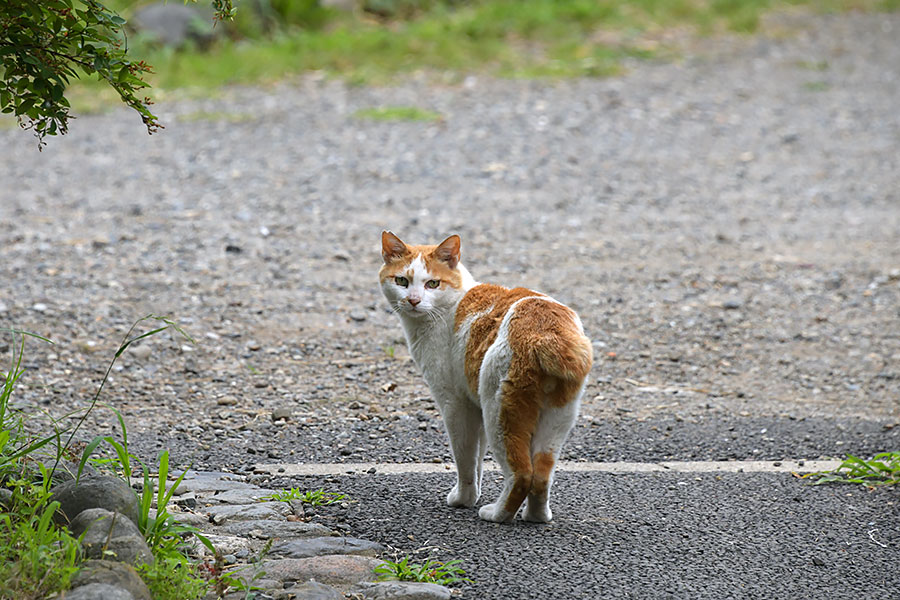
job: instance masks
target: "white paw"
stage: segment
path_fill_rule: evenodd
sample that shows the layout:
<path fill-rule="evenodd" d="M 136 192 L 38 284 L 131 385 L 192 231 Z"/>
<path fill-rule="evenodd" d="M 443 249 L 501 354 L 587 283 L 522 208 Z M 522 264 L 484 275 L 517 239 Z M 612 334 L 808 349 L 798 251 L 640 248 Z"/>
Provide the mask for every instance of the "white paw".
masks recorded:
<path fill-rule="evenodd" d="M 474 488 L 464 488 L 462 491 L 457 484 L 450 492 L 447 497 L 447 504 L 452 507 L 473 507 L 476 503 L 480 495 Z"/>
<path fill-rule="evenodd" d="M 522 517 L 525 521 L 541 523 L 549 523 L 552 519 L 552 512 L 548 506 L 540 507 L 533 510 L 527 505 Z"/>
<path fill-rule="evenodd" d="M 494 522 L 503 522 L 510 521 L 514 516 L 497 507 L 497 504 L 489 504 L 480 508 L 479 513 L 479 517 L 483 520 Z"/>

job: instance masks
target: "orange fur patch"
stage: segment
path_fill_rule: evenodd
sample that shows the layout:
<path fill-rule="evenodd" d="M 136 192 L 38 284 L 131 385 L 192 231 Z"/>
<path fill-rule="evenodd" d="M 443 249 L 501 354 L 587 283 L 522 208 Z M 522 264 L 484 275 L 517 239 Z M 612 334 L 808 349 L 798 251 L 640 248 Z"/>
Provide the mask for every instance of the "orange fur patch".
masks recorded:
<path fill-rule="evenodd" d="M 524 288 L 508 289 L 497 285 L 483 284 L 470 290 L 459 304 L 455 317 L 457 330 L 468 317 L 480 314 L 470 325 L 465 354 L 465 373 L 470 390 L 477 395 L 480 372 L 486 352 L 495 341 L 502 321 L 515 302 L 522 300 L 516 306 L 509 322 L 508 341 L 512 354 L 508 372 L 503 380 L 501 391 L 500 424 L 503 432 L 508 464 L 513 472 L 514 480 L 504 510 L 514 513 L 529 494 L 538 499 L 546 498 L 554 462 L 553 454 L 541 453 L 531 457 L 531 442 L 544 406 L 564 406 L 576 398 L 592 364 L 592 347 L 578 324 L 577 315 L 568 307 L 543 297 L 529 298 L 542 295 Z"/>
<path fill-rule="evenodd" d="M 509 344 L 514 356 L 532 356 L 534 363 L 519 366 L 514 373 L 512 364 L 508 377 L 512 379 L 520 377 L 529 382 L 533 382 L 541 389 L 548 404 L 552 406 L 562 406 L 573 400 L 592 366 L 592 345 L 576 325 L 576 315 L 570 308 L 554 302 L 537 299 L 528 299 L 517 305 L 509 330 Z"/>
<path fill-rule="evenodd" d="M 549 488 L 550 478 L 555 464 L 555 460 L 552 453 L 544 452 L 539 452 L 534 455 L 533 460 L 533 478 L 530 496 L 537 501 L 542 502 L 546 500 Z"/>
<path fill-rule="evenodd" d="M 469 316 L 489 311 L 476 319 L 471 325 L 466 345 L 464 368 L 468 384 L 472 394 L 477 396 L 480 371 L 485 354 L 495 340 L 502 320 L 513 303 L 525 297 L 540 295 L 525 288 L 509 289 L 501 286 L 489 284 L 480 284 L 469 290 L 458 305 L 455 317 L 455 326 L 457 330 Z"/>
<path fill-rule="evenodd" d="M 531 490 L 533 479 L 533 471 L 531 451 L 531 441 L 540 416 L 540 405 L 533 400 L 540 394 L 533 386 L 519 387 L 505 380 L 502 390 L 502 403 L 500 413 L 500 421 L 504 436 L 508 463 L 514 474 L 514 481 L 504 509 L 511 513 L 515 513 L 524 501 Z"/>

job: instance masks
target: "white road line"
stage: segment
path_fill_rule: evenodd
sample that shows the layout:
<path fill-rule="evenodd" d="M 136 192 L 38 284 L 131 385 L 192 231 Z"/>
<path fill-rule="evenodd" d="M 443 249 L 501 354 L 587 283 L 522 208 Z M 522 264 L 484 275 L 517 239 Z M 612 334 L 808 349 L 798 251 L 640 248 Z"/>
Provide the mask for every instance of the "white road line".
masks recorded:
<path fill-rule="evenodd" d="M 842 461 L 822 460 L 796 460 L 777 461 L 713 461 L 645 463 L 635 462 L 561 462 L 558 466 L 559 471 L 578 472 L 599 472 L 617 474 L 652 473 L 804 473 L 836 469 Z M 285 476 L 320 476 L 354 474 L 354 475 L 451 473 L 455 471 L 453 464 L 443 463 L 315 463 L 311 464 L 259 464 L 254 466 L 255 473 Z M 498 470 L 495 463 L 485 462 L 485 470 Z"/>

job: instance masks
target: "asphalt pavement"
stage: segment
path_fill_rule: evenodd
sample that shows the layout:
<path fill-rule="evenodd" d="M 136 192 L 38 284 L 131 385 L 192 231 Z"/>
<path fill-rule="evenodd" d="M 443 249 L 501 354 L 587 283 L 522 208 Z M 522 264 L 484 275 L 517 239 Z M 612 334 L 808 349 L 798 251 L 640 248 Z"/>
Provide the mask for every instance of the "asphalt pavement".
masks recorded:
<path fill-rule="evenodd" d="M 645 473 L 559 472 L 552 500 L 554 521 L 543 526 L 519 521 L 503 525 L 479 521 L 476 509 L 451 509 L 442 500 L 453 481 L 453 473 L 370 474 L 275 478 L 270 485 L 334 489 L 363 500 L 331 511 L 342 513 L 353 534 L 387 544 L 400 556 L 411 554 L 414 561 L 460 559 L 471 582 L 455 586 L 462 598 L 483 600 L 632 598 L 637 599 L 861 599 L 886 600 L 900 597 L 900 552 L 900 498 L 896 490 L 844 485 L 813 486 L 789 473 Z M 499 492 L 499 473 L 486 473 L 486 497 Z"/>

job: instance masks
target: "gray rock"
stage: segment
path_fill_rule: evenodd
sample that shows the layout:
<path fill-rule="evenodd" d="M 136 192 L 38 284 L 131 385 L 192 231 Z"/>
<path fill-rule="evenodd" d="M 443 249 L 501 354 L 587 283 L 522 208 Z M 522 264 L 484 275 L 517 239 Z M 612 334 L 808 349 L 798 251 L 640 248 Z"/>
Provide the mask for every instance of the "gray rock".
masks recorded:
<path fill-rule="evenodd" d="M 90 508 L 101 508 L 120 513 L 136 524 L 138 523 L 139 505 L 137 496 L 128 484 L 117 478 L 108 476 L 95 476 L 81 479 L 77 484 L 74 480 L 68 481 L 56 486 L 52 490 L 52 500 L 59 501 L 60 507 L 54 518 L 59 524 L 66 524 L 73 518 L 83 511 Z"/>
<path fill-rule="evenodd" d="M 341 600 L 346 597 L 339 591 L 333 587 L 314 581 L 310 581 L 274 592 L 275 600 Z"/>
<path fill-rule="evenodd" d="M 67 600 L 135 600 L 134 596 L 126 589 L 105 583 L 92 583 L 86 585 L 80 586 L 65 593 L 63 597 Z"/>
<path fill-rule="evenodd" d="M 258 539 L 315 537 L 336 535 L 333 531 L 320 524 L 297 521 L 293 522 L 289 521 L 261 520 L 257 521 L 241 521 L 226 523 L 215 530 L 221 534 L 253 537 Z"/>
<path fill-rule="evenodd" d="M 181 508 L 188 509 L 195 508 L 198 503 L 197 498 L 195 492 L 187 492 L 179 495 L 173 502 L 174 505 Z"/>
<path fill-rule="evenodd" d="M 260 541 L 255 541 L 249 538 L 241 536 L 233 536 L 210 534 L 206 534 L 207 539 L 213 544 L 217 551 L 223 554 L 232 554 L 237 558 L 249 556 L 251 552 L 253 552 L 257 546 L 261 546 L 264 543 Z"/>
<path fill-rule="evenodd" d="M 254 593 L 249 597 L 260 600 L 271 600 L 275 592 L 274 590 L 281 591 L 285 585 L 281 582 L 268 579 L 256 579 L 251 582 L 252 574 L 244 570 L 240 570 L 235 573 L 240 575 L 245 584 L 251 586 L 258 591 Z M 239 590 L 227 593 L 221 600 L 247 600 L 248 596 L 247 592 Z M 218 596 L 213 591 L 206 596 L 206 600 L 220 600 Z"/>
<path fill-rule="evenodd" d="M 273 421 L 282 420 L 280 419 L 290 420 L 292 417 L 292 409 L 288 407 L 278 407 L 273 410 L 271 417 Z"/>
<path fill-rule="evenodd" d="M 314 557 L 294 559 L 290 558 L 266 560 L 261 561 L 260 566 L 266 577 L 280 581 L 307 581 L 313 579 L 317 581 L 331 585 L 348 585 L 375 580 L 374 568 L 383 562 L 375 558 L 350 555 L 327 555 Z"/>
<path fill-rule="evenodd" d="M 354 587 L 352 592 L 359 595 L 366 600 L 449 600 L 452 594 L 448 588 L 437 584 L 416 582 L 377 582 L 375 583 L 361 583 Z"/>
<path fill-rule="evenodd" d="M 263 497 L 274 493 L 274 490 L 266 489 L 253 486 L 249 488 L 234 489 L 223 491 L 210 496 L 206 496 L 199 499 L 200 502 L 214 504 L 252 504 L 257 502 Z"/>
<path fill-rule="evenodd" d="M 294 513 L 288 504 L 281 502 L 260 502 L 262 503 L 231 505 L 226 504 L 207 507 L 203 511 L 213 522 L 218 524 L 227 521 L 283 520 L 287 516 Z"/>
<path fill-rule="evenodd" d="M 202 528 L 209 525 L 209 518 L 204 515 L 198 514 L 191 512 L 173 512 L 170 514 L 180 523 L 198 528 Z"/>
<path fill-rule="evenodd" d="M 249 491 L 261 489 L 259 487 L 237 479 L 235 475 L 228 473 L 209 472 L 199 474 L 191 473 L 183 479 L 174 492 L 174 496 L 180 496 L 192 492 L 200 494 L 206 493 L 221 492 L 232 490 L 240 490 Z"/>
<path fill-rule="evenodd" d="M 300 518 L 304 518 L 306 515 L 306 510 L 304 504 L 301 500 L 291 500 L 287 502 L 294 516 Z"/>
<path fill-rule="evenodd" d="M 304 558 L 334 554 L 373 556 L 384 550 L 383 546 L 377 543 L 352 537 L 317 537 L 302 539 L 291 539 L 279 542 L 273 545 L 270 551 L 269 555 L 290 558 Z"/>
<path fill-rule="evenodd" d="M 0 507 L 7 507 L 11 506 L 13 495 L 11 491 L 5 488 L 0 488 Z"/>
<path fill-rule="evenodd" d="M 216 36 L 212 21 L 212 16 L 197 8 L 179 3 L 159 3 L 145 6 L 137 10 L 133 15 L 130 24 L 136 31 L 147 34 L 153 37 L 160 43 L 167 46 L 180 47 L 191 41 L 202 46 L 208 45 Z"/>
<path fill-rule="evenodd" d="M 92 584 L 106 584 L 128 591 L 134 600 L 151 600 L 150 591 L 133 567 L 124 563 L 106 560 L 91 559 L 84 562 L 81 569 L 74 577 L 72 581 L 72 587 L 75 588 Z"/>
<path fill-rule="evenodd" d="M 149 547 L 137 526 L 128 518 L 101 508 L 83 510 L 70 522 L 69 529 L 75 537 L 85 534 L 81 543 L 87 558 L 110 558 L 105 552 L 112 552 L 116 560 L 134 565 L 154 562 L 154 558 Z"/>

